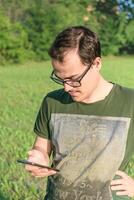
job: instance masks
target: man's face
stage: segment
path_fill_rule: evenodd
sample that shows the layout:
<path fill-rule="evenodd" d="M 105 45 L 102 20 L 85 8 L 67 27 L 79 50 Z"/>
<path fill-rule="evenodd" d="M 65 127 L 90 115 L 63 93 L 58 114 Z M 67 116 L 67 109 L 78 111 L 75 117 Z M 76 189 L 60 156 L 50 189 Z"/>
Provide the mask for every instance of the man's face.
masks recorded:
<path fill-rule="evenodd" d="M 79 102 L 83 102 L 88 103 L 89 101 L 90 96 L 92 95 L 98 84 L 100 76 L 99 75 L 99 71 L 101 63 L 100 58 L 96 58 L 91 66 L 89 70 L 88 71 L 89 66 L 82 64 L 82 63 L 76 50 L 71 50 L 65 55 L 63 63 L 55 60 L 52 60 L 52 63 L 54 70 L 55 75 L 64 81 L 64 90 L 70 94 L 73 100 Z M 73 87 L 67 84 L 66 81 L 73 81 L 78 79 L 84 74 L 81 81 L 80 82 L 81 85 L 78 87 Z"/>

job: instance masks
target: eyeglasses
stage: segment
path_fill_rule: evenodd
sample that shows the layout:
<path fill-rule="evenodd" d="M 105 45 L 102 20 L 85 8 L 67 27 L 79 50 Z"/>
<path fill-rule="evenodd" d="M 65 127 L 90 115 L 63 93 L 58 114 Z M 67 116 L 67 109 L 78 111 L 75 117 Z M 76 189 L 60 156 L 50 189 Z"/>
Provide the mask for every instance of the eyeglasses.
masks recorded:
<path fill-rule="evenodd" d="M 91 67 L 91 64 L 78 78 L 74 79 L 72 79 L 64 80 L 57 76 L 54 72 L 54 69 L 52 72 L 50 78 L 55 82 L 61 85 L 67 84 L 71 86 L 72 87 L 80 87 L 81 85 L 81 81 L 84 77 Z"/>

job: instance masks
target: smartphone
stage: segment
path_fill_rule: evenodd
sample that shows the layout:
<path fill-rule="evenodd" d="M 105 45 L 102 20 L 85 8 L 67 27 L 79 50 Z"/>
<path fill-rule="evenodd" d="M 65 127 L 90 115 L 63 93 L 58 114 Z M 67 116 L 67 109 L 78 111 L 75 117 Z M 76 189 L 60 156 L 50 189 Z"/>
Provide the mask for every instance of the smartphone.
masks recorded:
<path fill-rule="evenodd" d="M 26 164 L 39 167 L 44 168 L 51 169 L 56 171 L 59 172 L 60 170 L 55 168 L 43 165 L 33 162 L 26 160 L 19 160 L 21 159 L 17 160 L 17 162 L 22 164 Z"/>

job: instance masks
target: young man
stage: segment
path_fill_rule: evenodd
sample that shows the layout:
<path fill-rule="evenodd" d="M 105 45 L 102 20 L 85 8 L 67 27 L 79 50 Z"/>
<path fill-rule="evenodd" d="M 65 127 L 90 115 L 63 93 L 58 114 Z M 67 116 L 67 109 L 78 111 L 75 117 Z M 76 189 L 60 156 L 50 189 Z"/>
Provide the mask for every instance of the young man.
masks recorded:
<path fill-rule="evenodd" d="M 37 136 L 33 149 L 29 153 L 29 161 L 37 162 L 45 165 L 49 165 L 49 158 L 52 153 L 52 165 L 60 170 L 60 172 L 56 172 L 52 170 L 27 165 L 26 168 L 33 176 L 42 177 L 48 176 L 47 190 L 45 200 L 98 200 L 127 199 L 134 196 L 134 180 L 127 175 L 124 171 L 134 151 L 133 145 L 134 139 L 134 91 L 120 86 L 105 80 L 100 73 L 101 65 L 101 52 L 100 43 L 95 33 L 85 27 L 79 26 L 68 28 L 59 34 L 56 38 L 49 52 L 52 59 L 53 71 L 50 78 L 57 83 L 62 84 L 64 88 L 47 94 L 43 101 L 36 119 L 34 130 Z"/>

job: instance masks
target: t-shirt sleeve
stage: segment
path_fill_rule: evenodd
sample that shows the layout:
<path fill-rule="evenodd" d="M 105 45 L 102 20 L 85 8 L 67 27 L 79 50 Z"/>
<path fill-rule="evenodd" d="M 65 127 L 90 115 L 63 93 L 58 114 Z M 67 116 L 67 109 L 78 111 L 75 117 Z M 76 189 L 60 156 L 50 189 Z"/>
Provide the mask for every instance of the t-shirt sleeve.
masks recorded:
<path fill-rule="evenodd" d="M 36 134 L 41 137 L 48 139 L 50 139 L 50 137 L 48 125 L 49 121 L 48 123 L 49 119 L 48 121 L 48 105 L 46 100 L 46 96 L 44 99 L 45 100 L 43 100 L 37 115 L 34 126 L 34 129 L 33 129 Z"/>

